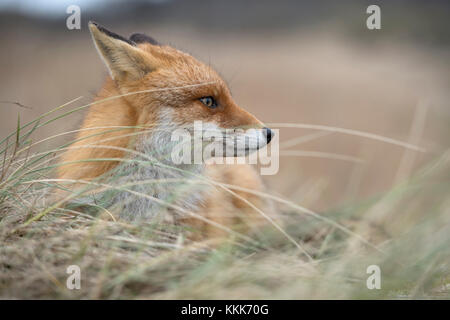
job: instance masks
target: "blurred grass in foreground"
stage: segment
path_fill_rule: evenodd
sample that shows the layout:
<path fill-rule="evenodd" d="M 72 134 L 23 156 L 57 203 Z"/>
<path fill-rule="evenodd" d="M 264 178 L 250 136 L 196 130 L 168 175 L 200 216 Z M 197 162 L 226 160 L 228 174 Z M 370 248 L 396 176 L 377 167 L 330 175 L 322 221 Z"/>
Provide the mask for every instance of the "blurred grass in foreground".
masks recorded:
<path fill-rule="evenodd" d="M 450 298 L 450 150 L 437 156 L 408 180 L 399 184 L 391 190 L 363 202 L 353 203 L 322 213 L 319 218 L 273 196 L 284 221 L 284 231 L 301 244 L 313 259 L 308 261 L 302 251 L 271 225 L 251 235 L 241 237 L 232 234 L 224 243 L 215 241 L 191 242 L 185 238 L 186 232 L 196 232 L 160 222 L 130 223 L 118 220 L 108 209 L 97 206 L 81 212 L 75 207 L 53 207 L 49 197 L 55 188 L 71 188 L 52 180 L 54 158 L 67 144 L 38 155 L 31 153 L 32 136 L 35 130 L 87 106 L 79 107 L 44 121 L 46 117 L 74 102 L 74 100 L 24 126 L 19 121 L 16 132 L 3 140 L 1 145 L 0 214 L 0 298 L 77 298 L 226 299 L 284 299 L 349 298 L 353 299 L 376 298 Z M 66 285 L 66 267 L 73 264 L 81 267 L 81 290 L 67 290 Z M 366 286 L 366 270 L 369 265 L 378 265 L 381 269 L 381 290 L 368 290 Z"/>

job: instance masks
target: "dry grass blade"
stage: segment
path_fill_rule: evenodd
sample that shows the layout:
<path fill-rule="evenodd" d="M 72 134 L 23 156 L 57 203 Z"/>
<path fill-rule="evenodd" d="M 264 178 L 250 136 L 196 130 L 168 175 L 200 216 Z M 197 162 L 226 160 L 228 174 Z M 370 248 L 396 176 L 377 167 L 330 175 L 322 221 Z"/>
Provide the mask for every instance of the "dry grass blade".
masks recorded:
<path fill-rule="evenodd" d="M 349 129 L 330 126 L 309 124 L 291 123 L 270 123 L 269 125 L 272 127 L 289 128 L 293 128 L 310 129 L 326 131 L 346 134 L 361 137 L 375 140 L 390 144 L 397 145 L 409 149 L 421 152 L 427 152 L 424 148 L 394 139 L 371 133 L 355 130 Z"/>

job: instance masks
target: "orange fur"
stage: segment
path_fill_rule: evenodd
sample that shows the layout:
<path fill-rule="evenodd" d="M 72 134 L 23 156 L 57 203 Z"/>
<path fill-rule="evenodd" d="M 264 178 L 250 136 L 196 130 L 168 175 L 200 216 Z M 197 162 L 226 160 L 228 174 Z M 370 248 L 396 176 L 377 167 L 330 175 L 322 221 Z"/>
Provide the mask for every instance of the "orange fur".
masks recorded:
<path fill-rule="evenodd" d="M 58 173 L 59 179 L 75 179 L 90 180 L 109 172 L 118 165 L 119 161 L 77 162 L 89 159 L 114 158 L 121 159 L 127 156 L 124 151 L 98 147 L 86 148 L 88 146 L 98 145 L 135 149 L 137 132 L 150 129 L 158 124 L 160 111 L 162 107 L 170 111 L 173 121 L 179 125 L 190 124 L 197 120 L 216 124 L 222 128 L 237 128 L 242 127 L 263 128 L 262 123 L 235 103 L 225 83 L 213 69 L 187 54 L 168 46 L 155 45 L 147 42 L 133 45 L 104 33 L 97 25 L 91 23 L 90 27 L 94 40 L 114 79 L 109 77 L 96 98 L 96 104 L 91 106 L 77 135 L 77 140 L 63 156 Z M 256 218 L 259 214 L 245 202 L 220 188 L 214 188 L 206 197 L 204 202 L 198 209 L 198 214 L 231 228 L 237 223 L 236 212 L 244 212 L 250 217 Z M 204 172 L 205 176 L 214 180 L 259 191 L 264 191 L 263 184 L 253 168 L 247 165 L 206 165 Z M 211 237 L 223 233 L 210 225 L 188 218 L 186 222 L 199 228 L 204 236 Z M 237 191 L 238 195 L 254 204 L 259 208 L 264 209 L 266 204 L 264 200 L 247 192 Z M 207 96 L 214 96 L 220 107 L 211 109 L 202 104 L 198 99 Z"/>

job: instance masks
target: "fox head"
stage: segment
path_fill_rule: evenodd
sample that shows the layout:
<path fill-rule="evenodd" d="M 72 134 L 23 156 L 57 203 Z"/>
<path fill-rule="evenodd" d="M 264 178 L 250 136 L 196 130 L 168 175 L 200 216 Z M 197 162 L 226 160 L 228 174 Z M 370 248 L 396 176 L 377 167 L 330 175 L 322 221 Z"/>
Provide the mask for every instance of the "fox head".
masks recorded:
<path fill-rule="evenodd" d="M 274 133 L 251 114 L 240 107 L 234 101 L 226 84 L 218 74 L 209 66 L 199 61 L 193 57 L 170 46 L 160 44 L 148 36 L 141 34 L 134 34 L 128 39 L 118 35 L 93 22 L 89 22 L 89 28 L 96 47 L 102 59 L 106 65 L 118 91 L 127 102 L 136 111 L 137 126 L 152 127 L 156 130 L 166 131 L 165 134 L 152 133 L 154 137 L 158 137 L 160 145 L 167 144 L 168 133 L 178 128 L 192 128 L 195 121 L 201 121 L 203 132 L 226 132 L 223 136 L 214 135 L 214 140 L 209 142 L 219 145 L 225 150 L 227 156 L 239 156 L 248 154 L 268 144 Z"/>

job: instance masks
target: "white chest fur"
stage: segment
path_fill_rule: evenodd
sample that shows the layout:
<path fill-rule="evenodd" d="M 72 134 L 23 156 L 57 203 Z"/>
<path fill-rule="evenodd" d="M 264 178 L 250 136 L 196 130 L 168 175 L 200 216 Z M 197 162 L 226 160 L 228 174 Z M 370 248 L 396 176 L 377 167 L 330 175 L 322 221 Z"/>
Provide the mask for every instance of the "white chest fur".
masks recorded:
<path fill-rule="evenodd" d="M 185 164 L 175 165 L 170 161 L 171 147 L 171 133 L 176 128 L 168 112 L 160 113 L 158 125 L 149 133 L 138 137 L 133 149 L 142 155 L 133 155 L 128 161 L 123 163 L 116 168 L 112 176 L 112 184 L 122 187 L 133 192 L 123 190 L 115 191 L 109 201 L 109 206 L 123 218 L 132 221 L 140 220 L 159 219 L 172 221 L 180 213 L 172 207 L 181 207 L 188 211 L 195 211 L 204 202 L 207 186 L 200 182 L 199 175 L 203 173 L 204 166 L 197 164 Z"/>

